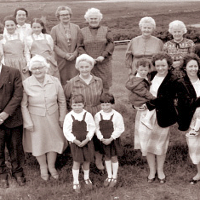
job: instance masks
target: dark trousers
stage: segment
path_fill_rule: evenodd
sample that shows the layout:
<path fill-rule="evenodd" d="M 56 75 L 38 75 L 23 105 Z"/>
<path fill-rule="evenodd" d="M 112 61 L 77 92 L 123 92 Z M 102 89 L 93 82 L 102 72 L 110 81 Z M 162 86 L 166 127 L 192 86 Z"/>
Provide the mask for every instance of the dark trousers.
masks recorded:
<path fill-rule="evenodd" d="M 23 169 L 22 167 L 24 163 L 24 153 L 22 143 L 23 126 L 20 126 L 12 128 L 8 128 L 3 125 L 1 125 L 0 128 L 0 178 L 2 179 L 6 179 L 8 171 L 7 173 L 5 162 L 5 146 L 7 146 L 8 152 L 10 157 L 12 169 L 12 175 L 16 177 L 19 176 L 23 176 Z"/>

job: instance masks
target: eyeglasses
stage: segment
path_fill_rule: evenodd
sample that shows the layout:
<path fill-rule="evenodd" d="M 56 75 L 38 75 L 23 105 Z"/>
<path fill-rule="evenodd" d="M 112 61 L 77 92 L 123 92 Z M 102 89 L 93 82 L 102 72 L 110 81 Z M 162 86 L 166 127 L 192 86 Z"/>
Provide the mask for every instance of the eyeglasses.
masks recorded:
<path fill-rule="evenodd" d="M 41 67 L 35 67 L 31 68 L 31 71 L 34 71 L 39 70 L 39 71 L 43 70 L 44 66 L 39 66 Z"/>
<path fill-rule="evenodd" d="M 70 14 L 60 14 L 59 16 L 63 17 L 70 16 Z"/>

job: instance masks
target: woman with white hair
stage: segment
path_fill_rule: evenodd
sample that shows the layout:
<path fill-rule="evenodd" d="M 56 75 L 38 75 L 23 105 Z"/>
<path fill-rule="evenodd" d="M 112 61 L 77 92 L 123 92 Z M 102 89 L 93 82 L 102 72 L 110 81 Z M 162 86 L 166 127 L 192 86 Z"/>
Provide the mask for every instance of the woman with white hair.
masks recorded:
<path fill-rule="evenodd" d="M 99 9 L 93 8 L 89 8 L 86 13 L 84 17 L 89 24 L 89 26 L 82 29 L 81 30 L 81 34 L 79 38 L 79 47 L 78 49 L 80 54 L 85 54 L 83 53 L 90 55 L 94 60 L 95 58 L 95 64 L 93 70 L 92 68 L 92 73 L 96 76 L 102 79 L 104 91 L 108 91 L 112 84 L 112 65 L 111 61 L 112 57 L 112 54 L 114 50 L 113 36 L 111 32 L 107 27 L 99 25 L 101 21 L 103 16 Z"/>
<path fill-rule="evenodd" d="M 80 32 L 80 30 L 79 26 L 70 22 L 70 20 L 72 16 L 72 9 L 66 6 L 59 6 L 56 12 L 56 16 L 60 22 L 59 24 L 53 27 L 51 31 L 51 35 L 54 41 L 54 49 L 57 62 L 59 71 L 60 72 L 61 84 L 64 86 L 68 80 L 69 80 L 78 74 L 78 72 L 74 66 L 75 64 L 76 57 L 78 56 L 77 43 L 77 39 Z"/>
<path fill-rule="evenodd" d="M 136 69 L 136 65 L 137 61 L 141 58 L 146 58 L 150 60 L 151 60 L 152 55 L 162 51 L 163 45 L 162 41 L 159 39 L 153 36 L 152 35 L 152 34 L 156 27 L 156 24 L 154 19 L 150 17 L 144 17 L 140 20 L 139 25 L 139 27 L 142 33 L 143 34 L 132 39 L 128 45 L 126 52 L 126 56 L 125 60 L 126 66 L 129 70 L 129 76 L 130 78 L 135 75 Z"/>
<path fill-rule="evenodd" d="M 176 76 L 181 77 L 185 74 L 180 70 L 181 65 L 183 61 L 183 57 L 188 54 L 190 53 L 194 53 L 195 51 L 195 45 L 193 41 L 189 39 L 183 37 L 187 32 L 186 26 L 185 25 L 182 21 L 176 20 L 169 24 L 169 33 L 171 33 L 173 37 L 173 39 L 169 41 L 164 44 L 163 50 L 169 54 L 173 60 L 173 66 L 174 70 L 173 72 Z"/>
<path fill-rule="evenodd" d="M 23 82 L 24 91 L 22 103 L 21 103 L 23 119 L 23 124 L 25 129 L 23 137 L 23 144 L 25 152 L 31 152 L 33 156 L 35 156 L 40 166 L 41 178 L 46 181 L 49 179 L 49 172 L 54 179 L 58 179 L 59 177 L 57 170 L 55 168 L 55 164 L 57 153 L 61 154 L 65 150 L 66 145 L 62 128 L 66 111 L 66 102 L 63 89 L 58 78 L 52 76 L 45 73 L 48 71 L 49 65 L 44 57 L 39 55 L 35 55 L 30 61 L 29 69 L 33 74 Z"/>
<path fill-rule="evenodd" d="M 100 111 L 100 97 L 103 91 L 103 87 L 102 80 L 98 77 L 94 76 L 91 72 L 94 66 L 95 62 L 95 60 L 90 56 L 86 54 L 83 54 L 76 58 L 76 63 L 75 68 L 79 71 L 79 75 L 78 75 L 70 80 L 66 85 L 64 89 L 65 95 L 67 102 L 69 111 L 71 110 L 70 105 L 69 107 L 71 97 L 77 94 L 82 94 L 84 97 L 85 101 L 85 105 L 84 109 L 89 112 L 94 116 L 96 113 Z M 98 139 L 94 136 L 95 153 L 96 161 L 96 165 L 98 169 L 102 170 L 105 168 L 103 167 L 101 158 L 102 158 L 101 154 L 99 154 L 100 142 L 98 142 Z"/>

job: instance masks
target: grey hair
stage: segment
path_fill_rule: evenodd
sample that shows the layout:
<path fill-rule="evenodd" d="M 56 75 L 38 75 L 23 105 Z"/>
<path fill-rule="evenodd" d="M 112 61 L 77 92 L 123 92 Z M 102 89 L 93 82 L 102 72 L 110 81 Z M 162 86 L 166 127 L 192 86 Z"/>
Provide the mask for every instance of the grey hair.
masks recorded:
<path fill-rule="evenodd" d="M 185 25 L 182 21 L 176 20 L 172 21 L 169 25 L 169 30 L 168 28 L 169 33 L 173 34 L 172 33 L 174 28 L 177 27 L 181 28 L 183 30 L 183 34 L 187 33 L 187 30 Z"/>
<path fill-rule="evenodd" d="M 153 27 L 154 31 L 156 29 L 156 25 L 155 20 L 151 17 L 144 17 L 140 20 L 139 25 L 140 29 L 144 23 L 150 23 Z"/>
<path fill-rule="evenodd" d="M 35 56 L 31 58 L 29 66 L 29 68 L 30 72 L 32 68 L 35 63 L 39 63 L 42 65 L 40 66 L 44 66 L 46 69 L 50 68 L 50 64 L 48 63 L 47 62 L 47 61 L 43 56 L 39 55 L 35 55 Z"/>
<path fill-rule="evenodd" d="M 98 15 L 100 20 L 102 20 L 103 16 L 103 14 L 99 11 L 101 10 L 95 8 L 91 8 L 87 10 L 84 16 L 84 17 L 86 20 L 87 22 L 91 14 L 92 15 L 93 14 Z"/>
<path fill-rule="evenodd" d="M 79 69 L 78 66 L 81 61 L 83 61 L 87 62 L 93 67 L 94 67 L 95 61 L 92 57 L 86 54 L 83 54 L 77 57 L 75 65 L 76 69 Z"/>
<path fill-rule="evenodd" d="M 69 12 L 70 16 L 71 17 L 73 13 L 72 12 L 71 8 L 70 8 L 66 6 L 59 6 L 56 11 L 55 15 L 59 20 L 60 12 L 61 11 L 67 10 Z"/>

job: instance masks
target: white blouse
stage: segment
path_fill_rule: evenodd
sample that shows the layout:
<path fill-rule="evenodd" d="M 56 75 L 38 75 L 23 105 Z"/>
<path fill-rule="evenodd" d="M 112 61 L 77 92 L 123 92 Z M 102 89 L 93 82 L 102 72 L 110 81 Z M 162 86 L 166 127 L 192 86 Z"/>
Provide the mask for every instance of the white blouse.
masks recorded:
<path fill-rule="evenodd" d="M 150 92 L 153 96 L 157 97 L 157 92 L 159 88 L 165 77 L 161 77 L 156 75 L 155 76 L 152 81 L 152 85 L 150 87 Z"/>

